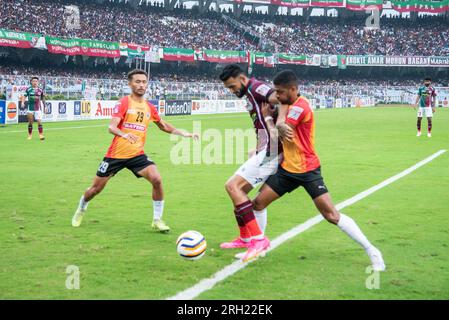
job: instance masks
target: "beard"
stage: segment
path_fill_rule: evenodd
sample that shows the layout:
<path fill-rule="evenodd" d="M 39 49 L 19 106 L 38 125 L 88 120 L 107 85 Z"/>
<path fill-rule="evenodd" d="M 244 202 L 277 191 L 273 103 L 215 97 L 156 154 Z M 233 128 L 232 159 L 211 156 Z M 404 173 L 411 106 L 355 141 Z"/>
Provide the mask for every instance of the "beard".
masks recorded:
<path fill-rule="evenodd" d="M 243 83 L 241 81 L 241 85 L 240 89 L 234 94 L 239 98 L 243 98 L 247 91 L 247 89 Z"/>

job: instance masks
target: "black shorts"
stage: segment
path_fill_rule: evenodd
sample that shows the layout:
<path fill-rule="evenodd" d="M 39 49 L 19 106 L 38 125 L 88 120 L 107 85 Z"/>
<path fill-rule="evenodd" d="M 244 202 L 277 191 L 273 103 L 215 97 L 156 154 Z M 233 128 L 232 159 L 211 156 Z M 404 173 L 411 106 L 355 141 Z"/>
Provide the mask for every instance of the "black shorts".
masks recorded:
<path fill-rule="evenodd" d="M 312 199 L 314 199 L 328 192 L 328 190 L 321 175 L 321 169 L 320 167 L 312 171 L 304 173 L 291 173 L 279 166 L 278 171 L 267 179 L 266 184 L 281 197 L 286 193 L 289 193 L 294 190 L 301 186 L 303 186 L 308 193 Z"/>
<path fill-rule="evenodd" d="M 124 168 L 131 170 L 137 178 L 141 177 L 138 172 L 147 167 L 155 164 L 147 155 L 143 154 L 129 159 L 118 159 L 105 157 L 101 163 L 96 174 L 99 177 L 108 177 L 117 173 Z"/>

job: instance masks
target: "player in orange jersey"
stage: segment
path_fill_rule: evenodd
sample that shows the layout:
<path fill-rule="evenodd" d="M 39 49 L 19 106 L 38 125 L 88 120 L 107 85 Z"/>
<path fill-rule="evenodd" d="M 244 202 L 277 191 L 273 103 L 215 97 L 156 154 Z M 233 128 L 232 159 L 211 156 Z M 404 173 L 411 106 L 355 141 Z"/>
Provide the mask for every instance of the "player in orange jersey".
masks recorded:
<path fill-rule="evenodd" d="M 81 198 L 76 212 L 72 219 L 72 226 L 79 227 L 88 205 L 89 201 L 102 191 L 111 177 L 124 168 L 131 170 L 137 178 L 143 177 L 151 183 L 153 187 L 152 197 L 153 201 L 153 229 L 162 232 L 169 232 L 169 228 L 162 220 L 164 204 L 164 197 L 161 176 L 155 164 L 144 152 L 144 148 L 148 126 L 152 121 L 164 132 L 191 138 L 198 139 L 198 135 L 182 131 L 161 119 L 156 108 L 143 98 L 148 86 L 148 74 L 142 70 L 133 70 L 127 75 L 132 94 L 121 99 L 115 108 L 109 127 L 109 131 L 114 137 L 106 155 L 100 165 L 92 185 Z"/>
<path fill-rule="evenodd" d="M 274 79 L 275 90 L 277 94 L 277 98 L 282 104 L 281 108 L 289 108 L 282 113 L 287 116 L 277 121 L 276 125 L 279 129 L 279 135 L 283 143 L 284 157 L 276 173 L 268 178 L 254 201 L 254 210 L 260 211 L 267 207 L 270 203 L 301 186 L 305 189 L 313 200 L 316 207 L 327 221 L 338 226 L 345 233 L 363 247 L 370 258 L 374 271 L 385 271 L 385 265 L 380 251 L 370 243 L 353 219 L 341 213 L 335 208 L 330 195 L 321 175 L 321 165 L 314 146 L 315 128 L 314 114 L 309 101 L 298 93 L 298 81 L 296 75 L 291 70 L 286 70 L 279 73 Z M 275 133 L 276 129 L 273 120 L 269 118 L 272 111 L 266 104 L 262 110 L 270 131 Z M 256 256 L 261 253 L 253 250 L 250 255 Z"/>

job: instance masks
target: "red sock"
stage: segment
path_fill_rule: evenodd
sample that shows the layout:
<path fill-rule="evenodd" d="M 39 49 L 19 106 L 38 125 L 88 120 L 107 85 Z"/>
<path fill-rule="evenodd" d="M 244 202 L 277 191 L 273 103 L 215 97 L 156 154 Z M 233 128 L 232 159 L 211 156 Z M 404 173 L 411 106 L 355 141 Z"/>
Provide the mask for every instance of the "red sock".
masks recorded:
<path fill-rule="evenodd" d="M 245 241 L 249 241 L 251 239 L 251 235 L 240 213 L 241 213 L 242 210 L 245 210 L 247 202 L 244 203 L 236 206 L 234 212 L 239 228 L 240 232 L 240 238 Z"/>
<path fill-rule="evenodd" d="M 239 223 L 239 226 L 244 226 L 244 233 L 246 237 L 255 238 L 260 238 L 264 236 L 256 220 L 253 210 L 252 206 L 252 202 L 249 200 L 235 207 L 235 212 L 236 218 Z M 242 233 L 242 227 L 241 229 L 241 235 Z"/>
<path fill-rule="evenodd" d="M 38 129 L 40 135 L 41 134 L 43 133 L 43 129 L 42 125 L 38 125 Z"/>
<path fill-rule="evenodd" d="M 28 131 L 29 135 L 31 135 L 33 130 L 33 126 L 29 124 L 28 127 Z"/>

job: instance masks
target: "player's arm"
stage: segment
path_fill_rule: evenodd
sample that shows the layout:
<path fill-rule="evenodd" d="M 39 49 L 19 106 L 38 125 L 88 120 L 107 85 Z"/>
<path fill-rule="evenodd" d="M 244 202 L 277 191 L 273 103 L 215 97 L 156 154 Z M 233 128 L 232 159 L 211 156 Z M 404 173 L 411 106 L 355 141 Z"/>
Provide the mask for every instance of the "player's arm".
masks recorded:
<path fill-rule="evenodd" d="M 122 119 L 118 117 L 112 117 L 108 128 L 110 133 L 116 136 L 122 137 L 123 138 L 127 140 L 132 144 L 138 141 L 139 138 L 135 135 L 131 133 L 126 134 L 119 129 L 118 126 L 120 122 Z"/>
<path fill-rule="evenodd" d="M 274 90 L 269 96 L 267 99 L 268 101 L 272 106 L 279 105 L 280 103 L 276 96 L 276 92 Z"/>
<path fill-rule="evenodd" d="M 421 89 L 419 89 L 419 90 L 416 97 L 414 106 L 412 106 L 416 109 L 418 106 L 419 100 L 420 102 L 421 94 Z"/>
<path fill-rule="evenodd" d="M 276 123 L 276 127 L 279 133 L 279 137 L 283 140 L 285 139 L 292 142 L 294 134 L 293 127 L 293 126 L 287 124 L 285 121 L 288 112 L 289 106 L 287 105 L 280 105 L 278 108 L 278 118 Z"/>
<path fill-rule="evenodd" d="M 45 92 L 42 92 L 41 99 L 42 103 L 42 107 L 44 108 L 46 103 L 46 96 Z"/>
<path fill-rule="evenodd" d="M 436 111 L 436 96 L 437 96 L 435 91 L 433 91 L 432 94 L 432 101 L 431 106 L 432 104 L 432 110 L 434 114 Z"/>
<path fill-rule="evenodd" d="M 261 111 L 268 128 L 267 128 L 270 134 L 270 138 L 273 140 L 277 140 L 279 139 L 278 134 L 275 123 L 274 122 L 273 115 L 276 109 L 276 108 L 271 105 L 270 103 L 264 102 L 262 105 Z"/>
<path fill-rule="evenodd" d="M 278 99 L 277 100 L 277 95 L 276 91 L 268 92 L 269 96 L 267 98 L 268 103 L 273 106 L 277 106 L 278 117 L 275 124 L 270 118 L 274 112 L 275 109 L 269 109 L 273 112 L 267 116 L 270 116 L 266 122 L 269 127 L 270 133 L 276 131 L 276 137 L 282 140 L 286 139 L 290 141 L 293 139 L 294 131 L 288 126 L 284 125 L 289 106 L 287 105 L 282 105 Z M 273 130 L 272 125 L 275 125 Z"/>
<path fill-rule="evenodd" d="M 290 126 L 285 126 L 285 119 L 288 109 L 288 105 L 276 105 L 279 107 L 274 108 L 268 103 L 264 103 L 262 106 L 262 113 L 264 117 L 265 122 L 267 125 L 270 133 L 270 137 L 274 140 L 281 139 L 281 140 L 285 139 L 291 141 L 293 138 L 293 131 Z M 273 115 L 277 108 L 278 114 L 278 119 L 276 123 L 274 122 Z"/>
<path fill-rule="evenodd" d="M 198 140 L 199 136 L 195 133 L 190 133 L 176 128 L 172 125 L 170 123 L 163 121 L 165 120 L 160 119 L 160 121 L 155 122 L 155 123 L 161 131 L 165 132 L 170 134 L 177 135 L 184 137 L 193 138 L 194 140 Z"/>
<path fill-rule="evenodd" d="M 28 101 L 29 96 L 29 92 L 28 89 L 24 92 L 23 96 L 25 99 L 23 100 Z"/>

